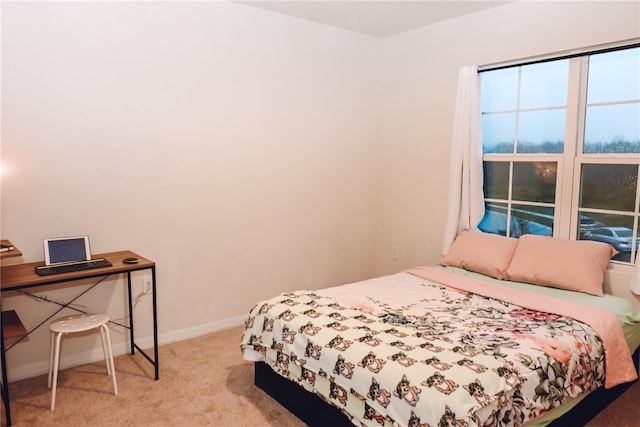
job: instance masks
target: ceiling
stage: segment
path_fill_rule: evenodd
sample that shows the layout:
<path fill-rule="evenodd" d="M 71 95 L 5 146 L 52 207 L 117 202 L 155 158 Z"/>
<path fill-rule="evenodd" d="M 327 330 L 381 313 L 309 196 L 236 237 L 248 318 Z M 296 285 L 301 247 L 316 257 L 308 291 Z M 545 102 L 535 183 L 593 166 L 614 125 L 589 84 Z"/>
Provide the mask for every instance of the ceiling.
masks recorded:
<path fill-rule="evenodd" d="M 358 0 L 346 1 L 334 0 L 314 1 L 298 0 L 282 1 L 261 0 L 257 1 L 235 1 L 239 3 L 278 13 L 340 28 L 375 37 L 384 38 L 427 25 L 477 12 L 506 4 L 513 1 L 465 1 L 451 0 L 447 1 L 419 0 L 406 1 L 402 0 Z"/>

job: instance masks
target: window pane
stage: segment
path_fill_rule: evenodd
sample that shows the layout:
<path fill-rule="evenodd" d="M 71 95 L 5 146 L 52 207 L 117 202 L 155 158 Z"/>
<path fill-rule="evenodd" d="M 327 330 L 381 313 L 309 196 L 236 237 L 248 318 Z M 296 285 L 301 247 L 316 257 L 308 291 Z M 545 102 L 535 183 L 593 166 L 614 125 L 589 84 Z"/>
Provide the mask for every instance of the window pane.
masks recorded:
<path fill-rule="evenodd" d="M 509 171 L 509 162 L 483 162 L 484 189 L 485 197 L 495 199 L 508 199 Z"/>
<path fill-rule="evenodd" d="M 623 104 L 587 107 L 584 143 L 584 153 L 640 153 L 640 102 L 630 104 Z"/>
<path fill-rule="evenodd" d="M 507 236 L 507 211 L 508 209 L 506 204 L 494 203 L 485 203 L 485 214 L 478 227 L 481 231 L 494 234 L 498 234 L 503 236 Z"/>
<path fill-rule="evenodd" d="M 604 53 L 590 56 L 589 62 L 587 104 L 616 101 L 635 100 L 640 100 L 640 54 L 640 48 L 636 48 Z"/>
<path fill-rule="evenodd" d="M 512 225 L 510 237 L 518 237 L 525 234 L 531 234 L 547 236 L 553 236 L 554 209 L 550 207 L 543 207 L 519 205 L 512 205 Z"/>
<path fill-rule="evenodd" d="M 568 89 L 568 82 L 569 60 L 554 61 L 531 65 L 522 67 L 521 76 L 520 108 L 532 108 L 566 106 Z"/>
<path fill-rule="evenodd" d="M 515 162 L 513 170 L 512 199 L 516 200 L 538 202 L 551 203 L 555 203 L 555 193 L 557 169 L 557 162 Z"/>
<path fill-rule="evenodd" d="M 531 234 L 547 236 L 553 236 L 554 209 L 550 207 L 543 207 L 519 205 L 513 205 L 509 222 L 507 213 L 508 209 L 507 204 L 493 203 L 485 203 L 485 214 L 478 227 L 481 231 L 505 236 L 518 237 L 524 234 Z M 509 228 L 507 231 L 507 223 L 509 223 Z"/>
<path fill-rule="evenodd" d="M 485 72 L 481 74 L 482 100 L 482 111 L 516 110 L 517 105 L 518 77 L 519 71 L 518 67 Z"/>
<path fill-rule="evenodd" d="M 566 115 L 566 109 L 558 109 L 556 110 L 545 110 L 526 112 L 520 113 L 518 129 L 518 140 L 517 153 L 562 153 L 564 150 L 564 142 Z"/>
<path fill-rule="evenodd" d="M 588 213 L 596 221 L 597 226 L 582 234 L 578 237 L 583 240 L 590 240 L 603 242 L 611 244 L 619 253 L 611 259 L 626 262 L 631 262 L 631 250 L 633 246 L 632 237 L 633 239 L 633 217 L 629 216 L 602 214 L 596 214 Z M 637 235 L 635 245 L 637 251 L 639 247 Z"/>
<path fill-rule="evenodd" d="M 586 164 L 582 165 L 581 178 L 580 201 L 580 208 L 591 208 L 633 212 L 635 207 L 636 192 L 636 188 L 638 176 L 638 165 L 593 164 Z"/>
<path fill-rule="evenodd" d="M 516 113 L 501 113 L 497 114 L 482 114 L 482 131 L 483 153 L 513 153 L 514 149 Z"/>

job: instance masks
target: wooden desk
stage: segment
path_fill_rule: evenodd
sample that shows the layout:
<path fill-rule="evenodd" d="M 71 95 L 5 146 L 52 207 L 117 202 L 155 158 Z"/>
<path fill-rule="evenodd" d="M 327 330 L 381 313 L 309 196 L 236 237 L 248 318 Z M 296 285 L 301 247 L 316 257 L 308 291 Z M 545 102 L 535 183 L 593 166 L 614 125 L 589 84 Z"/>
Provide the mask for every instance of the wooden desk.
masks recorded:
<path fill-rule="evenodd" d="M 95 254 L 93 258 L 104 258 L 111 262 L 113 266 L 88 270 L 44 276 L 36 275 L 35 267 L 44 265 L 44 261 L 4 266 L 0 269 L 0 289 L 2 293 L 46 286 L 66 282 L 70 282 L 118 274 L 127 274 L 129 324 L 124 326 L 129 329 L 131 355 L 135 354 L 136 349 L 155 367 L 155 380 L 159 380 L 158 342 L 157 319 L 156 276 L 155 263 L 133 252 L 127 250 L 101 254 Z M 133 309 L 131 277 L 131 272 L 150 269 L 152 276 L 153 335 L 154 345 L 153 350 L 154 354 L 152 359 L 135 343 L 134 336 Z M 5 353 L 4 332 L 4 325 L 0 329 L 0 352 L 3 382 L 1 385 L 7 425 L 11 425 L 10 408 L 10 401 Z M 130 257 L 138 258 L 139 262 L 135 264 L 126 264 L 121 261 Z M 0 298 L 0 309 L 2 303 Z"/>

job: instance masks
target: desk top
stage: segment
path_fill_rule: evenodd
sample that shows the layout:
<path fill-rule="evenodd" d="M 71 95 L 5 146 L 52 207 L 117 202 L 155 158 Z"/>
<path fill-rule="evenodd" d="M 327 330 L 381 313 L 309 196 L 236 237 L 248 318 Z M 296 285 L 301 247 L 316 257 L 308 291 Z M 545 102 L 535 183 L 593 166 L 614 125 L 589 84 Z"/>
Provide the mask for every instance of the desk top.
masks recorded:
<path fill-rule="evenodd" d="M 94 254 L 92 258 L 104 258 L 111 262 L 113 266 L 45 276 L 39 276 L 35 271 L 35 267 L 44 265 L 44 261 L 18 264 L 0 267 L 0 287 L 2 292 L 71 281 L 141 270 L 155 267 L 155 263 L 129 250 L 99 254 Z M 137 264 L 126 264 L 122 262 L 124 258 L 133 257 L 140 259 Z"/>

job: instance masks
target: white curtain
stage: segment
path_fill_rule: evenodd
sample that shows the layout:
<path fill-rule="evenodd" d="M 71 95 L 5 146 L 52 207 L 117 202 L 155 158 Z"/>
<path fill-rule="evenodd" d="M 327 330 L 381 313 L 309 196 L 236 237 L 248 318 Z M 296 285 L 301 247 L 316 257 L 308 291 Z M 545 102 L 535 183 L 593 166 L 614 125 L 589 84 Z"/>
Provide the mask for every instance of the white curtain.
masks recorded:
<path fill-rule="evenodd" d="M 446 222 L 443 249 L 443 254 L 447 253 L 458 232 L 464 229 L 476 229 L 484 214 L 482 155 L 480 135 L 480 113 L 478 75 L 478 70 L 476 66 L 465 66 L 460 69 L 459 75 L 452 141 L 452 148 L 449 183 L 450 182 L 447 222 Z"/>
<path fill-rule="evenodd" d="M 636 260 L 635 265 L 632 276 L 631 283 L 630 287 L 632 292 L 637 295 L 640 295 L 640 254 L 636 253 Z"/>

